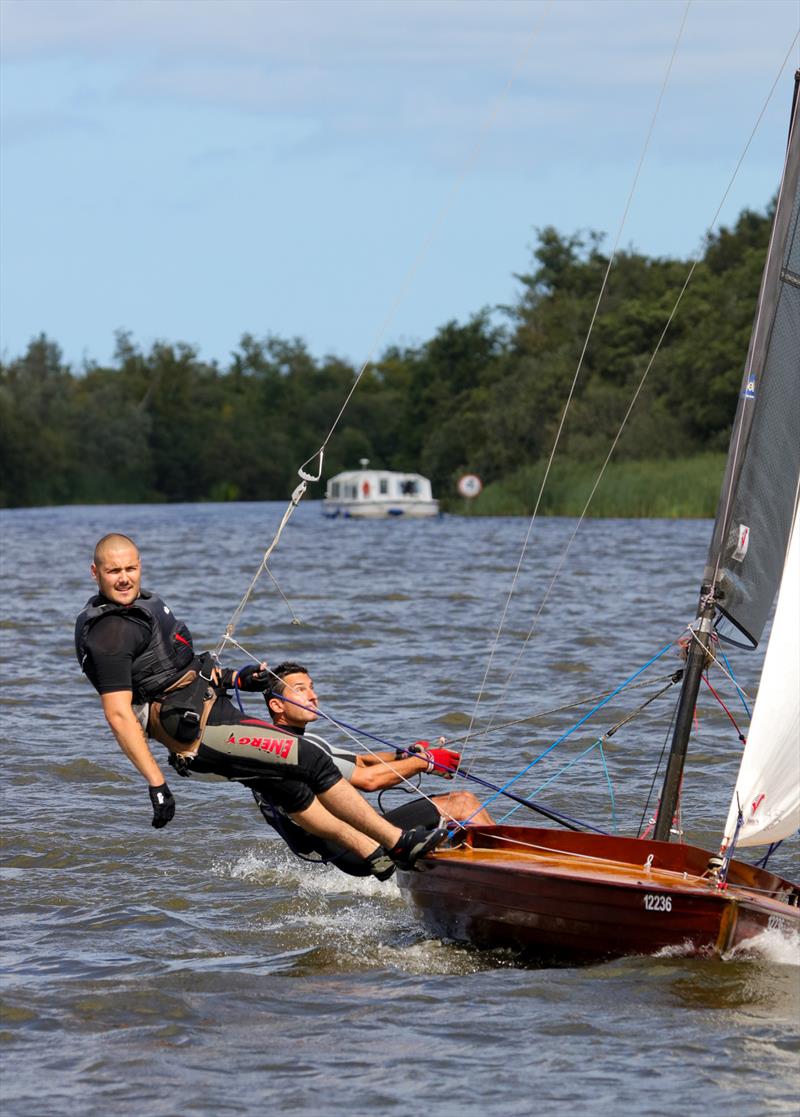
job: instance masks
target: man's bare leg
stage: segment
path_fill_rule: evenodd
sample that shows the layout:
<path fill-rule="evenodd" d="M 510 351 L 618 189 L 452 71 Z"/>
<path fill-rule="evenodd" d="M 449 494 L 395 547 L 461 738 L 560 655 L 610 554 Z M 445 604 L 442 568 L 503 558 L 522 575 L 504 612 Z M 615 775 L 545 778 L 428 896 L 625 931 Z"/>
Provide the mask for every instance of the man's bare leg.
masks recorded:
<path fill-rule="evenodd" d="M 318 799 L 314 799 L 311 805 L 303 810 L 290 813 L 289 817 L 306 831 L 347 848 L 361 857 L 366 858 L 375 851 L 377 840 L 355 829 L 351 825 L 332 814 Z"/>
<path fill-rule="evenodd" d="M 404 832 L 379 815 L 373 809 L 348 782 L 343 779 L 327 791 L 322 793 L 304 810 L 291 813 L 290 818 L 309 832 L 338 843 L 365 859 L 382 858 L 387 864 L 376 862 L 373 872 L 382 880 L 393 872 L 393 865 L 410 870 L 419 858 L 440 844 L 447 836 L 446 828 L 431 830 L 420 827 Z"/>
<path fill-rule="evenodd" d="M 470 824 L 481 825 L 489 825 L 494 822 L 487 809 L 483 808 L 479 800 L 470 791 L 448 793 L 441 796 L 432 796 L 431 801 L 445 818 L 453 822 L 468 819 Z"/>
<path fill-rule="evenodd" d="M 392 849 L 400 839 L 402 831 L 376 812 L 354 787 L 346 779 L 342 779 L 317 797 L 328 811 L 363 835 L 367 835 L 387 849 Z"/>

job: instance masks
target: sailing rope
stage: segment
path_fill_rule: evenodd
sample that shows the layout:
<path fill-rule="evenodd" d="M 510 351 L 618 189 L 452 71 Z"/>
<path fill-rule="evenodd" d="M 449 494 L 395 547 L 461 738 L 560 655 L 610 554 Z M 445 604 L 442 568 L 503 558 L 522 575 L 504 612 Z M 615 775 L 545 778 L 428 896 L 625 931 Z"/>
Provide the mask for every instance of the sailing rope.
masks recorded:
<path fill-rule="evenodd" d="M 727 716 L 733 726 L 742 745 L 746 745 L 746 737 L 737 723 L 731 712 L 720 695 L 709 681 L 708 674 L 704 673 L 701 677 L 711 693 Z"/>
<path fill-rule="evenodd" d="M 229 622 L 213 654 L 218 659 L 227 643 L 231 642 L 237 625 L 253 591 L 272 554 L 289 519 L 305 493 L 309 482 L 316 482 L 321 479 L 325 451 L 353 395 L 362 379 L 421 266 L 424 262 L 437 235 L 475 164 L 499 116 L 500 112 L 525 65 L 554 0 L 547 0 L 542 12 L 517 60 L 505 85 L 479 130 L 478 137 L 466 158 L 418 251 L 406 273 L 383 321 L 374 338 L 363 363 L 318 450 L 302 464 L 298 471 L 301 482 L 294 490 L 274 538 L 267 548 L 252 580 Z M 312 463 L 316 463 L 315 472 L 310 471 Z"/>
<path fill-rule="evenodd" d="M 546 780 L 530 793 L 530 797 L 534 797 L 550 786 L 567 771 L 580 761 L 598 746 L 611 802 L 612 824 L 612 833 L 616 833 L 616 819 L 614 793 L 602 745 L 602 738 L 600 738 L 559 769 L 553 776 Z M 509 810 L 497 820 L 500 824 L 506 822 L 519 808 L 523 804 L 518 804 Z"/>
<path fill-rule="evenodd" d="M 364 736 L 383 745 L 389 750 L 396 752 L 403 748 L 376 735 L 350 726 L 318 707 L 311 707 L 282 693 L 281 699 L 301 709 L 314 713 L 340 730 L 355 744 L 359 744 L 356 735 Z M 397 778 L 399 784 L 405 784 L 413 792 L 431 802 L 433 797 L 424 792 L 414 783 L 406 777 L 400 776 L 390 762 L 381 757 L 367 746 L 366 750 L 375 760 L 391 770 Z M 273 671 L 268 665 L 264 663 L 264 669 L 273 679 L 282 684 L 284 680 Z M 452 823 L 459 824 L 459 820 L 452 817 L 437 804 L 436 809 Z M 250 657 L 255 658 L 235 640 L 231 638 L 230 642 Z M 442 765 L 432 762 L 434 767 L 446 772 L 451 770 Z M 414 755 L 410 750 L 406 750 L 409 757 Z M 270 696 L 267 692 L 265 699 Z"/>
<path fill-rule="evenodd" d="M 719 218 L 721 212 L 771 100 L 787 62 L 800 36 L 798 31 L 781 63 L 777 74 L 753 126 L 706 232 L 701 246 L 691 263 L 689 270 L 625 414 L 562 556 L 510 671 L 499 697 L 495 702 L 489 721 L 491 726 L 493 717 L 511 683 L 522 656 L 534 634 L 539 618 L 561 572 L 571 548 L 642 389 L 674 319 L 681 302 Z M 477 714 L 519 573 L 538 510 L 547 474 L 545 474 L 505 605 L 470 723 L 471 729 Z M 556 438 L 557 443 L 566 413 L 566 408 Z M 570 403 L 575 384 L 574 380 L 566 406 Z M 548 472 L 555 452 L 555 444 L 548 465 Z M 609 268 L 613 259 L 613 252 L 609 262 Z"/>
<path fill-rule="evenodd" d="M 493 642 L 477 698 L 474 705 L 467 737 L 467 744 L 473 728 L 505 623 L 517 582 L 528 547 L 542 498 L 556 453 L 607 284 L 609 276 L 629 213 L 681 39 L 691 2 L 687 0 L 683 15 L 661 86 L 611 252 L 561 416 L 530 520 Z M 512 680 L 520 659 L 530 639 L 541 612 L 566 558 L 566 550 L 564 555 L 514 664 L 490 716 L 490 724 Z"/>
<path fill-rule="evenodd" d="M 283 531 L 291 515 L 299 503 L 306 490 L 308 481 L 318 480 L 321 475 L 322 463 L 322 452 L 320 451 L 319 459 L 320 463 L 320 472 L 316 477 L 305 472 L 302 468 L 298 471 L 302 481 L 295 489 L 281 519 L 278 529 L 262 558 L 261 562 L 244 595 L 233 613 L 224 633 L 220 639 L 213 653 L 215 659 L 219 659 L 227 643 L 233 643 L 233 637 L 236 627 L 260 576 L 266 568 L 270 557 L 277 545 Z"/>
<path fill-rule="evenodd" d="M 768 861 L 775 852 L 783 843 L 783 839 L 779 840 L 779 841 L 771 843 L 763 857 L 759 861 L 755 862 L 755 866 L 762 869 L 766 868 Z"/>
<path fill-rule="evenodd" d="M 751 713 L 746 694 L 740 686 L 734 675 L 732 667 L 722 647 L 720 646 L 720 655 L 725 665 L 729 678 L 732 682 L 748 717 L 750 717 Z"/>
<path fill-rule="evenodd" d="M 599 866 L 608 865 L 615 869 L 619 868 L 620 860 L 589 854 L 579 849 L 563 849 L 522 840 L 514 836 L 492 833 L 492 841 L 500 843 L 504 842 L 524 850 L 531 850 L 546 855 L 574 858 L 593 863 Z M 640 865 L 630 862 L 631 868 L 649 874 L 653 871 L 661 877 L 677 878 L 678 885 L 685 883 L 690 885 L 700 883 L 708 879 L 706 874 L 690 874 L 683 870 L 670 869 L 665 867 L 652 867 L 652 855 Z M 754 892 L 767 891 L 748 886 L 748 890 Z M 508 850 L 505 855 L 513 854 L 514 850 Z"/>

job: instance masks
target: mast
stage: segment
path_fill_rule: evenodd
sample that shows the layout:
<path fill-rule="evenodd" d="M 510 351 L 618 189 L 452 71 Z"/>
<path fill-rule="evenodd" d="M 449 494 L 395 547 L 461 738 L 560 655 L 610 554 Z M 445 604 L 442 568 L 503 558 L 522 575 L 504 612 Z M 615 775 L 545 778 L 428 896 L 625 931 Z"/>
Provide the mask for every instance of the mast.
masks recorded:
<path fill-rule="evenodd" d="M 697 624 L 689 647 L 668 763 L 653 835 L 654 840 L 669 841 L 672 822 L 677 808 L 683 771 L 702 674 L 705 669 L 708 649 L 713 629 L 715 607 L 709 595 L 701 599 L 697 615 Z"/>
<path fill-rule="evenodd" d="M 654 830 L 654 839 L 668 841 L 677 805 L 694 712 L 717 613 L 727 618 L 754 648 L 758 643 L 780 580 L 793 517 L 800 458 L 797 417 L 800 412 L 800 130 L 798 115 L 800 71 L 795 74 L 789 141 L 745 369 L 713 535 L 706 564 L 696 622 L 688 654 L 668 763 Z"/>

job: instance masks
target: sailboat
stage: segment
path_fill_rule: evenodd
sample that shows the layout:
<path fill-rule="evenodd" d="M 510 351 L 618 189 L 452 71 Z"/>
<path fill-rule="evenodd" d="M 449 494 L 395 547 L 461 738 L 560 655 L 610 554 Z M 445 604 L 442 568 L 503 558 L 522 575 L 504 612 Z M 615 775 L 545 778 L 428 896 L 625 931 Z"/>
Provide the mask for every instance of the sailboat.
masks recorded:
<path fill-rule="evenodd" d="M 506 947 L 535 959 L 567 964 L 674 949 L 687 954 L 721 956 L 766 930 L 800 934 L 800 886 L 735 857 L 741 847 L 774 845 L 800 829 L 800 548 L 798 504 L 800 473 L 800 129 L 798 114 L 800 70 L 795 79 L 788 147 L 716 519 L 686 661 L 667 768 L 652 838 L 637 838 L 523 825 L 471 825 L 419 864 L 420 872 L 399 874 L 400 887 L 428 930 L 438 936 L 484 948 Z M 725 637 L 746 648 L 758 645 L 778 590 L 778 602 L 741 767 L 718 851 L 670 841 L 701 678 L 718 639 Z"/>

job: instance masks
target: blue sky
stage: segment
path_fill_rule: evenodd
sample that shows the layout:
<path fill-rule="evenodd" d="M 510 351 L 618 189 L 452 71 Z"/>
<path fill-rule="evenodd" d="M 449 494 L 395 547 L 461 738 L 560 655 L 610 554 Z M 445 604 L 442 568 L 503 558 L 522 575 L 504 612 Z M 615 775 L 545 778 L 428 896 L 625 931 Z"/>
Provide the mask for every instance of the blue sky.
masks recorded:
<path fill-rule="evenodd" d="M 441 324 L 517 298 L 515 274 L 529 270 L 536 226 L 603 230 L 613 242 L 687 4 L 682 0 L 134 0 L 2 0 L 0 353 L 11 360 L 42 330 L 58 343 L 73 366 L 111 360 L 115 330 L 126 330 L 145 350 L 156 340 L 192 343 L 205 359 L 227 363 L 243 332 L 303 338 L 317 357 L 331 352 L 357 364 L 389 344 L 415 344 L 430 338 Z M 621 242 L 651 254 L 688 256 L 697 251 L 787 52 L 783 75 L 720 218 L 729 224 L 744 205 L 762 209 L 776 190 L 786 133 L 792 72 L 798 65 L 799 0 L 693 0 Z"/>

